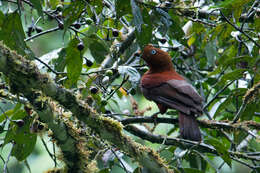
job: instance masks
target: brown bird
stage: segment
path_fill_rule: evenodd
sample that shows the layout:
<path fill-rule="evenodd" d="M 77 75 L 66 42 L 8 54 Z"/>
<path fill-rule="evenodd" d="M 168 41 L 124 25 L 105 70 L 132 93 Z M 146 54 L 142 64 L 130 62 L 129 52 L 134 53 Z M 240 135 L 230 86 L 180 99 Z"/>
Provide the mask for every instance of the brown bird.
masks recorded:
<path fill-rule="evenodd" d="M 168 53 L 160 49 L 154 47 L 148 44 L 144 49 L 142 57 L 147 64 L 150 69 L 142 76 L 141 83 L 141 90 L 144 96 L 149 100 L 154 101 L 157 105 L 159 109 L 161 114 L 164 114 L 167 110 L 169 108 L 178 110 L 179 114 L 179 119 L 180 135 L 183 139 L 187 139 L 195 141 L 201 141 L 201 134 L 196 119 L 196 115 L 202 115 L 202 105 L 203 99 L 197 92 L 194 87 L 190 84 L 180 75 L 176 72 L 174 68 L 172 63 L 171 58 Z"/>

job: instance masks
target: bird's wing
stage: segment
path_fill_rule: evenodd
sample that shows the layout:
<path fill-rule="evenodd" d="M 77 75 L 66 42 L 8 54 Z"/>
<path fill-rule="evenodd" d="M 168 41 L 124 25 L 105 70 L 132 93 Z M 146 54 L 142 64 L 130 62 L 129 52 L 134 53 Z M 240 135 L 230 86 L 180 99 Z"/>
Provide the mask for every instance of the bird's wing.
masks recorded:
<path fill-rule="evenodd" d="M 142 88 L 143 93 L 146 98 L 160 104 L 167 106 L 168 108 L 172 108 L 180 111 L 184 113 L 189 114 L 193 112 L 197 114 L 201 114 L 202 110 L 202 104 L 201 104 L 203 100 L 199 94 L 196 91 L 189 83 L 184 80 L 171 80 L 164 82 L 157 86 L 146 88 L 144 85 Z"/>

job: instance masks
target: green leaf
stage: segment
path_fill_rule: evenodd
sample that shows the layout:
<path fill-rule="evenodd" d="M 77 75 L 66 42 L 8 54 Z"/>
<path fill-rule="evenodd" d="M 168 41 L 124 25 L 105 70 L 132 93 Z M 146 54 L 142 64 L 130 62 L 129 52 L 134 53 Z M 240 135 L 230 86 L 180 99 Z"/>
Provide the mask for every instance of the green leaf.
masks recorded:
<path fill-rule="evenodd" d="M 131 13 L 130 2 L 130 0 L 116 0 L 115 5 L 116 12 L 117 18 L 119 18 L 125 15 L 126 14 L 127 14 Z"/>
<path fill-rule="evenodd" d="M 54 61 L 52 61 L 54 65 L 54 69 L 59 72 L 63 72 L 65 68 L 66 64 L 66 58 L 65 60 L 66 54 L 66 49 L 62 48 L 58 53 L 58 58 L 53 60 Z"/>
<path fill-rule="evenodd" d="M 15 158 L 19 161 L 22 161 L 26 159 L 32 152 L 34 149 L 37 139 L 37 135 L 35 134 L 26 134 L 25 136 L 24 134 L 24 139 L 28 140 L 24 143 L 18 144 L 20 143 L 16 143 L 13 148 L 11 155 L 17 157 Z"/>
<path fill-rule="evenodd" d="M 15 143 L 11 153 L 11 155 L 16 157 L 17 160 L 21 161 L 27 158 L 27 156 L 29 156 L 33 150 L 36 143 L 37 135 L 35 134 L 31 134 L 30 131 L 30 125 L 33 119 L 28 116 L 23 119 L 25 123 L 22 127 L 19 127 L 14 123 L 11 124 L 9 129 L 6 134 L 4 141 L 4 144 L 6 144 L 10 142 L 10 141 L 14 141 Z"/>
<path fill-rule="evenodd" d="M 64 10 L 62 14 L 63 14 L 63 17 L 65 17 L 64 26 L 65 32 L 69 26 L 79 18 L 84 10 L 86 3 L 83 1 L 79 0 L 77 1 L 72 1 L 70 5 L 66 8 Z"/>
<path fill-rule="evenodd" d="M 43 0 L 30 0 L 34 7 L 37 11 L 39 16 L 42 16 L 43 18 L 43 12 L 42 8 Z"/>
<path fill-rule="evenodd" d="M 22 25 L 19 14 L 16 12 L 8 14 L 7 15 L 2 24 L 0 32 L 0 40 L 3 40 L 4 44 L 13 50 L 14 50 L 19 54 L 23 56 L 28 57 L 31 59 L 34 57 L 33 53 L 29 48 L 24 41 L 25 37 L 24 31 Z"/>
<path fill-rule="evenodd" d="M 139 32 L 136 30 L 137 41 L 140 47 L 142 48 L 149 43 L 150 43 L 152 36 L 152 26 L 150 25 L 142 24 L 141 27 L 141 32 Z"/>
<path fill-rule="evenodd" d="M 1 10 L 0 12 L 0 28 L 1 28 L 5 18 L 5 16 Z"/>
<path fill-rule="evenodd" d="M 0 123 L 6 119 L 6 116 L 10 118 L 11 117 L 16 114 L 16 112 L 20 111 L 21 105 L 20 103 L 17 103 L 15 107 L 14 108 L 14 109 L 9 110 L 0 115 Z"/>
<path fill-rule="evenodd" d="M 195 152 L 197 153 L 201 156 L 200 157 L 208 163 L 208 165 L 214 169 L 214 171 L 219 172 L 217 167 L 215 166 L 214 162 L 210 160 L 207 156 L 199 152 Z"/>
<path fill-rule="evenodd" d="M 209 65 L 212 66 L 215 64 L 215 61 L 217 53 L 216 46 L 213 42 L 214 41 L 212 41 L 208 43 L 205 48 L 206 57 L 207 57 Z"/>
<path fill-rule="evenodd" d="M 119 66 L 118 68 L 118 72 L 122 75 L 127 75 L 129 76 L 129 80 L 134 88 L 137 87 L 138 84 L 141 76 L 140 75 L 138 71 L 134 68 L 130 66 Z"/>
<path fill-rule="evenodd" d="M 197 169 L 191 168 L 183 168 L 184 172 L 187 173 L 205 173 L 202 171 Z"/>
<path fill-rule="evenodd" d="M 222 84 L 223 84 L 227 81 L 230 80 L 234 80 L 242 78 L 244 73 L 246 70 L 244 69 L 236 69 L 231 72 L 224 74 L 221 79 L 219 83 Z"/>
<path fill-rule="evenodd" d="M 75 38 L 71 40 L 67 48 L 66 49 L 66 56 L 67 74 L 68 79 L 66 82 L 66 87 L 70 88 L 72 85 L 76 85 L 76 84 L 81 73 L 83 60 L 81 56 L 81 52 L 83 55 L 83 51 L 80 52 L 77 48 L 77 44 L 79 43 L 79 40 Z"/>
<path fill-rule="evenodd" d="M 105 54 L 106 56 L 109 52 L 109 50 L 108 46 L 105 41 L 99 38 L 96 34 L 93 34 L 88 38 L 83 39 L 84 43 L 85 43 L 85 42 L 89 44 L 88 48 L 90 49 L 91 53 L 91 54 L 97 63 L 100 64 L 105 58 Z"/>
<path fill-rule="evenodd" d="M 185 35 L 183 29 L 182 30 L 181 25 L 180 18 L 173 13 L 172 16 L 170 12 L 171 18 L 172 22 L 173 21 L 171 25 L 170 26 L 168 33 L 170 36 L 171 37 L 182 43 L 183 43 L 184 40 L 182 39 L 184 36 Z"/>
<path fill-rule="evenodd" d="M 205 139 L 204 141 L 206 144 L 210 144 L 211 145 L 216 149 L 218 153 L 225 162 L 226 163 L 230 166 L 228 167 L 231 167 L 231 158 L 230 158 L 228 150 L 224 144 L 218 140 L 213 138 L 207 138 L 209 139 Z"/>
<path fill-rule="evenodd" d="M 141 33 L 142 29 L 143 20 L 142 15 L 140 9 L 136 3 L 135 0 L 131 0 L 132 13 L 134 18 L 133 17 L 133 22 L 136 27 L 138 33 Z"/>
<path fill-rule="evenodd" d="M 97 173 L 110 173 L 110 169 L 109 168 L 106 168 L 101 170 Z"/>

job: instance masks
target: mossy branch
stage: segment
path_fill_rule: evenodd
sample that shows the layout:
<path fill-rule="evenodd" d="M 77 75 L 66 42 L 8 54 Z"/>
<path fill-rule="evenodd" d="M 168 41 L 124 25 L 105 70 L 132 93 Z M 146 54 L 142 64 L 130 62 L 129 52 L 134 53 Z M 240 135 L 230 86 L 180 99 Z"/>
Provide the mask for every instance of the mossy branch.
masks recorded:
<path fill-rule="evenodd" d="M 90 107 L 82 101 L 78 100 L 74 94 L 68 90 L 56 84 L 45 74 L 41 74 L 36 66 L 32 63 L 8 48 L 0 42 L 0 71 L 4 73 L 8 77 L 10 81 L 10 86 L 14 94 L 15 93 L 20 93 L 25 95 L 25 97 L 29 97 L 33 90 L 39 90 L 45 95 L 55 100 L 60 104 L 73 113 L 73 116 L 76 116 L 79 120 L 84 122 L 87 125 L 102 138 L 110 142 L 135 159 L 142 166 L 147 168 L 151 172 L 172 172 L 164 162 L 155 151 L 151 149 L 139 144 L 135 142 L 129 137 L 123 134 L 122 131 L 123 127 L 122 124 L 112 119 L 101 116 Z"/>

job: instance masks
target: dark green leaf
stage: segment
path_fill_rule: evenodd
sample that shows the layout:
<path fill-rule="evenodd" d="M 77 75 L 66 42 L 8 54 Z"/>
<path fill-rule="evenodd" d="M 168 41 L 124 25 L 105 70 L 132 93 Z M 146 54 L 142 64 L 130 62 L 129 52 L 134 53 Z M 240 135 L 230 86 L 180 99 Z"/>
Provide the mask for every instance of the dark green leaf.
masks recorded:
<path fill-rule="evenodd" d="M 170 27 L 168 34 L 173 38 L 182 43 L 183 43 L 183 39 L 182 39 L 184 36 L 184 32 L 182 28 L 181 29 L 181 24 L 179 20 L 179 17 L 173 14 L 171 16 L 171 20 L 173 21 Z"/>
<path fill-rule="evenodd" d="M 1 28 L 5 18 L 5 16 L 2 12 L 1 10 L 0 13 L 0 28 Z"/>
<path fill-rule="evenodd" d="M 236 69 L 231 72 L 224 74 L 221 79 L 219 83 L 222 84 L 224 84 L 226 81 L 231 80 L 229 81 L 239 79 L 243 77 L 243 75 L 246 70 L 244 69 Z"/>
<path fill-rule="evenodd" d="M 78 19 L 82 13 L 84 9 L 86 4 L 84 3 L 86 2 L 82 1 L 78 0 L 80 1 L 72 1 L 70 5 L 65 9 L 64 8 L 63 15 L 65 18 L 64 27 L 66 32 L 66 29 Z"/>
<path fill-rule="evenodd" d="M 14 141 L 15 142 L 14 146 L 12 150 L 12 156 L 15 156 L 17 160 L 21 161 L 27 158 L 27 156 L 29 156 L 33 150 L 36 143 L 37 135 L 35 134 L 31 134 L 30 131 L 30 125 L 32 121 L 32 118 L 28 116 L 23 119 L 25 123 L 22 127 L 18 127 L 15 123 L 12 123 L 9 130 L 8 130 L 6 135 L 5 137 L 4 144 L 6 144 L 10 142 L 10 141 Z"/>
<path fill-rule="evenodd" d="M 218 140 L 213 138 L 209 138 L 203 141 L 207 144 L 208 144 L 212 145 L 217 151 L 218 153 L 225 162 L 226 163 L 230 166 L 228 167 L 231 167 L 231 158 L 230 158 L 228 150 L 224 144 Z"/>
<path fill-rule="evenodd" d="M 106 168 L 101 170 L 97 173 L 110 173 L 110 169 L 109 168 Z"/>
<path fill-rule="evenodd" d="M 90 50 L 92 55 L 97 63 L 100 64 L 104 59 L 106 54 L 107 55 L 109 53 L 108 44 L 107 46 L 106 42 L 101 39 L 96 35 L 92 34 L 89 38 L 85 38 L 83 43 L 88 42 L 89 46 L 88 46 Z"/>
<path fill-rule="evenodd" d="M 205 173 L 202 171 L 197 169 L 191 168 L 183 168 L 184 172 L 187 173 Z"/>
<path fill-rule="evenodd" d="M 26 159 L 28 155 L 29 156 L 31 154 L 34 149 L 35 143 L 36 145 L 37 135 L 35 134 L 27 134 L 23 136 L 26 141 L 25 143 L 16 143 L 14 146 L 11 154 L 13 155 L 11 156 L 15 156 L 18 161 L 22 161 Z"/>
<path fill-rule="evenodd" d="M 28 47 L 24 41 L 25 37 L 24 31 L 22 25 L 19 14 L 16 12 L 15 12 L 7 15 L 4 20 L 1 27 L 2 28 L 0 31 L 0 40 L 3 40 L 4 44 L 5 44 L 10 48 L 13 50 L 14 50 L 19 54 L 31 59 L 34 57 L 33 53 Z"/>
<path fill-rule="evenodd" d="M 42 8 L 43 0 L 30 0 L 36 10 L 37 10 L 38 14 L 39 15 L 43 17 L 43 12 Z"/>
<path fill-rule="evenodd" d="M 131 8 L 130 4 L 130 0 L 123 0 L 125 1 L 120 0 L 116 0 L 115 5 L 116 10 L 117 18 L 119 18 L 125 15 L 126 14 L 127 14 L 131 13 L 131 9 L 130 6 Z"/>
<path fill-rule="evenodd" d="M 149 43 L 150 43 L 152 36 L 152 26 L 150 25 L 142 24 L 141 27 L 141 32 L 136 31 L 137 41 L 140 47 L 142 47 L 142 48 Z"/>
<path fill-rule="evenodd" d="M 64 48 L 60 50 L 58 54 L 58 58 L 53 60 L 54 65 L 54 69 L 59 72 L 63 72 L 65 68 L 66 64 L 66 60 L 65 59 L 66 55 L 66 51 Z"/>
<path fill-rule="evenodd" d="M 71 40 L 67 48 L 66 49 L 66 58 L 67 72 L 68 80 L 66 81 L 67 87 L 72 87 L 72 85 L 76 85 L 76 84 L 81 73 L 83 60 L 81 56 L 81 53 L 83 53 L 83 51 L 81 52 L 77 49 L 77 45 L 79 42 L 79 40 L 75 38 Z"/>

